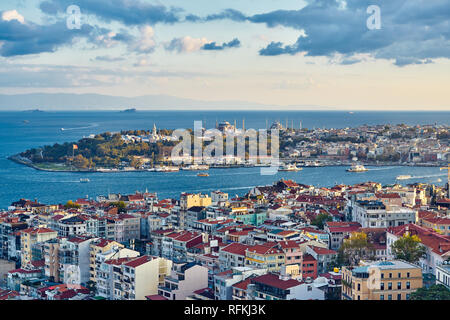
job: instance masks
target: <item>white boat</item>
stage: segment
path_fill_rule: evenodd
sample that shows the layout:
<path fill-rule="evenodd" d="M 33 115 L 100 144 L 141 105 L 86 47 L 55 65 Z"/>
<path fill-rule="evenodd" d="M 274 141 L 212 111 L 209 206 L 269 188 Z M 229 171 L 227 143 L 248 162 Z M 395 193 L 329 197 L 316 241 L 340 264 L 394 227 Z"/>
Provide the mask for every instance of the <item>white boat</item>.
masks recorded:
<path fill-rule="evenodd" d="M 209 166 L 208 165 L 204 165 L 194 164 L 193 165 L 185 166 L 187 167 L 182 167 L 182 170 L 193 171 L 198 171 L 209 170 Z"/>
<path fill-rule="evenodd" d="M 80 183 L 87 183 L 91 181 L 87 178 L 80 178 Z"/>
<path fill-rule="evenodd" d="M 156 172 L 175 172 L 179 171 L 180 168 L 175 166 L 164 166 L 156 168 Z"/>
<path fill-rule="evenodd" d="M 294 164 L 290 164 L 286 165 L 287 164 L 283 165 L 279 168 L 279 171 L 300 171 L 304 169 L 298 167 Z"/>
<path fill-rule="evenodd" d="M 400 175 L 396 177 L 396 180 L 407 180 L 412 178 L 412 176 L 410 175 Z"/>
<path fill-rule="evenodd" d="M 351 168 L 350 168 L 345 171 L 350 172 L 363 172 L 370 171 L 362 165 L 356 164 L 352 164 Z"/>

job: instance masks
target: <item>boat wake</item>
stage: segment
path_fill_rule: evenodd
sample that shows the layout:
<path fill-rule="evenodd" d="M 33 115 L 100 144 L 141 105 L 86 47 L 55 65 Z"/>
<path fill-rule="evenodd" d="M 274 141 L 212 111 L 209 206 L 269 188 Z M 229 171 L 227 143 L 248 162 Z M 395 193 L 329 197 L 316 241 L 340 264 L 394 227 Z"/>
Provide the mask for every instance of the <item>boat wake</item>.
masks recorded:
<path fill-rule="evenodd" d="M 370 171 L 375 171 L 388 170 L 395 169 L 399 167 L 382 167 L 384 168 L 380 168 L 372 169 L 374 168 L 369 168 Z"/>
<path fill-rule="evenodd" d="M 447 174 L 445 173 L 441 174 L 430 175 L 418 176 L 413 176 L 408 179 L 416 179 L 431 178 L 438 177 L 447 176 Z"/>
<path fill-rule="evenodd" d="M 69 128 L 61 128 L 61 131 L 68 131 L 77 130 L 88 129 L 92 128 L 97 127 L 100 125 L 96 123 L 95 123 L 88 126 L 81 127 Z"/>

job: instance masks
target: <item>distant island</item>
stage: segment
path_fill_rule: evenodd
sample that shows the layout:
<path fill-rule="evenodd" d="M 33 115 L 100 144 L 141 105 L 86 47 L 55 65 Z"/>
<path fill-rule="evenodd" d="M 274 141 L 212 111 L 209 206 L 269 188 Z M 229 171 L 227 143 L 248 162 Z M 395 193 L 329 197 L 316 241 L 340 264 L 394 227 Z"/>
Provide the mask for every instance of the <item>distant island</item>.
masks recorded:
<path fill-rule="evenodd" d="M 38 109 L 33 109 L 29 110 L 22 111 L 25 112 L 38 113 L 42 113 L 45 111 Z"/>
<path fill-rule="evenodd" d="M 134 108 L 130 108 L 132 109 L 126 109 L 122 111 L 119 112 L 123 113 L 134 113 L 138 111 Z"/>

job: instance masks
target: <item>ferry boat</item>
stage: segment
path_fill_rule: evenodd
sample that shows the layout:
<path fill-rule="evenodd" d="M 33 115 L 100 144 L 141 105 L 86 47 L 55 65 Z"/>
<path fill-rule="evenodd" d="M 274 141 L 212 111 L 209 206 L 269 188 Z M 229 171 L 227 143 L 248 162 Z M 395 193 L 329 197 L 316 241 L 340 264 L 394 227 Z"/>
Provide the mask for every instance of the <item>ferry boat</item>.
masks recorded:
<path fill-rule="evenodd" d="M 407 180 L 412 178 L 412 176 L 410 175 L 400 175 L 395 178 L 398 180 Z"/>
<path fill-rule="evenodd" d="M 91 181 L 87 178 L 80 178 L 80 183 L 87 183 Z"/>
<path fill-rule="evenodd" d="M 282 165 L 279 169 L 279 171 L 300 171 L 304 169 L 298 167 L 294 164 L 289 164 L 287 165 Z"/>
<path fill-rule="evenodd" d="M 207 177 L 210 175 L 207 173 L 198 173 L 197 176 L 200 177 Z"/>
<path fill-rule="evenodd" d="M 362 165 L 356 164 L 352 164 L 351 168 L 350 168 L 345 171 L 350 172 L 363 172 L 370 171 Z"/>
<path fill-rule="evenodd" d="M 157 170 L 155 171 L 160 172 L 175 172 L 179 171 L 179 167 L 173 166 L 163 166 L 155 169 Z"/>
<path fill-rule="evenodd" d="M 194 164 L 193 165 L 185 166 L 187 167 L 182 167 L 182 170 L 192 171 L 203 170 L 209 170 L 209 166 L 208 165 L 204 165 Z"/>

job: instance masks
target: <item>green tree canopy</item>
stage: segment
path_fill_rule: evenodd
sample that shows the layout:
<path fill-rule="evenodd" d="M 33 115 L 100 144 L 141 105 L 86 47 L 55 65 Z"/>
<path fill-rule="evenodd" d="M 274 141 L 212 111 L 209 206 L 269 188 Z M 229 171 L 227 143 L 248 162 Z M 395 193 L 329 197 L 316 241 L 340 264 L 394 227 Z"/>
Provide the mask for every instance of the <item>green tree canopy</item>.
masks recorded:
<path fill-rule="evenodd" d="M 450 290 L 448 289 L 443 285 L 439 284 L 440 285 L 434 285 L 428 288 L 420 288 L 411 294 L 410 300 L 450 300 Z"/>
<path fill-rule="evenodd" d="M 320 229 L 322 229 L 324 228 L 324 224 L 329 221 L 332 221 L 332 217 L 328 214 L 324 213 L 321 213 L 315 217 L 311 223 L 311 224 L 316 226 Z"/>
<path fill-rule="evenodd" d="M 368 240 L 367 234 L 363 232 L 355 232 L 350 235 L 348 239 L 344 239 L 344 241 L 339 251 L 338 261 L 344 265 L 357 265 L 361 259 L 372 259 L 374 255 L 374 251 L 373 246 Z"/>
<path fill-rule="evenodd" d="M 414 235 L 411 236 L 409 233 L 405 233 L 404 235 L 392 244 L 391 248 L 392 252 L 396 259 L 401 259 L 413 263 L 418 263 L 419 260 L 426 255 L 426 248 L 421 244 L 421 240 L 418 236 Z"/>

